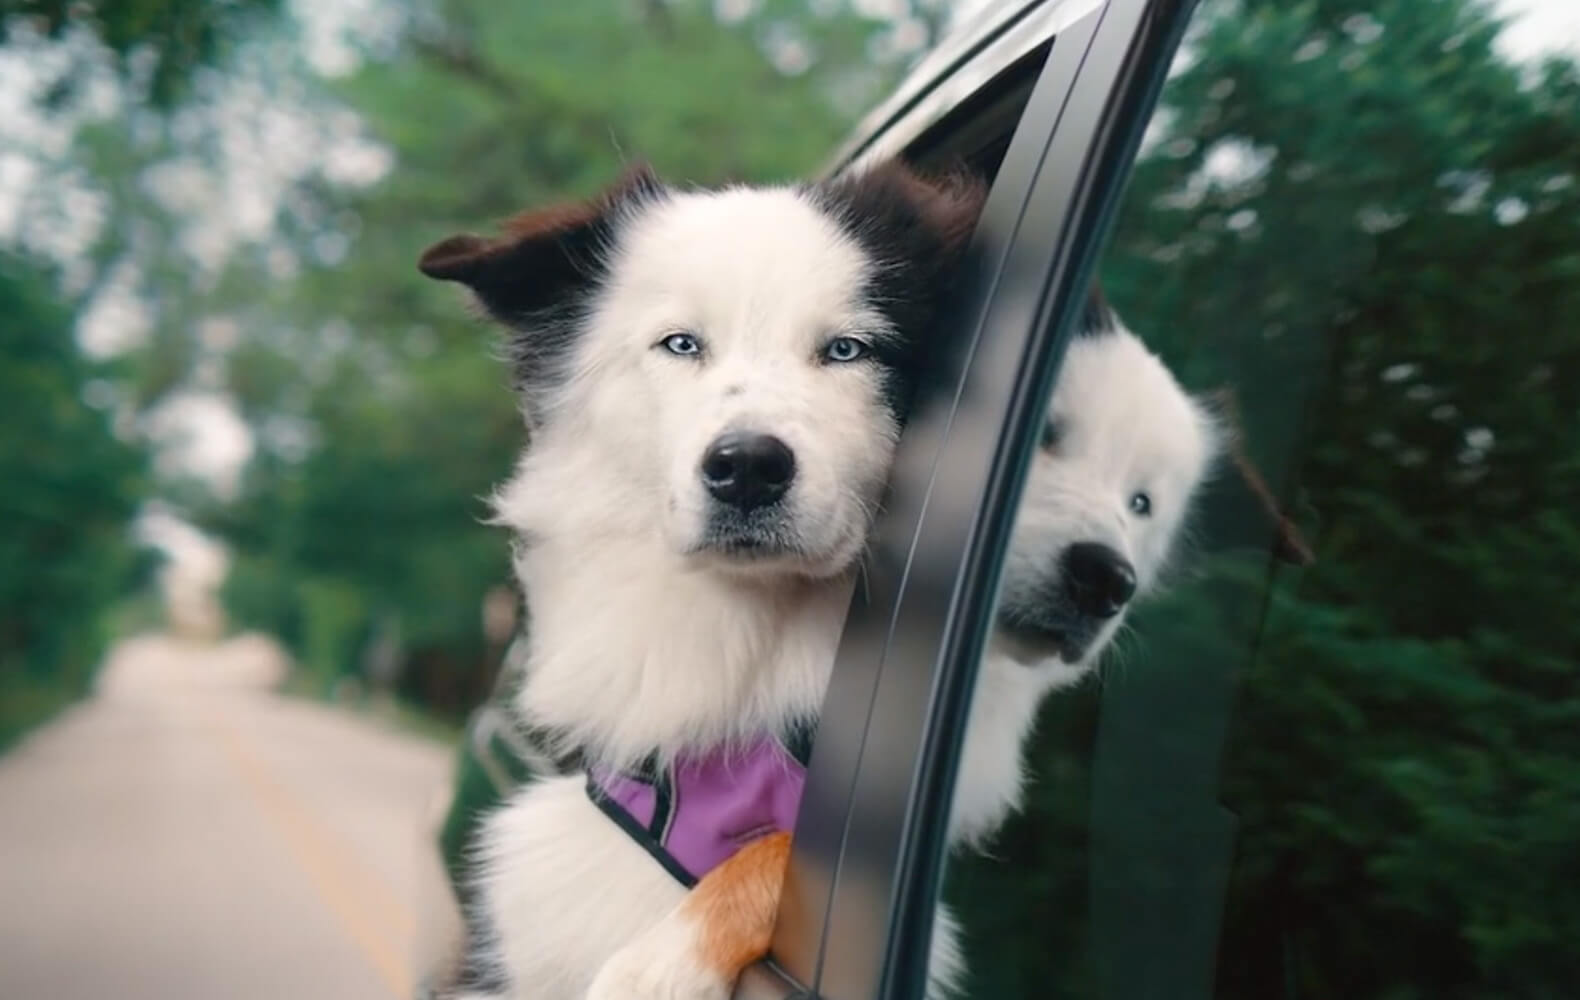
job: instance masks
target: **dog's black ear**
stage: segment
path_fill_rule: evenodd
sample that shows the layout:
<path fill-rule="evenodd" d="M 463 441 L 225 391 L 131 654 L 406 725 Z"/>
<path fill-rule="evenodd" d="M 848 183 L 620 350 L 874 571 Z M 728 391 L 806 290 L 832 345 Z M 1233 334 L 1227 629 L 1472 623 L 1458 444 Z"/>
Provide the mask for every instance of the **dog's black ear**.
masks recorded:
<path fill-rule="evenodd" d="M 964 249 L 973 234 L 981 215 L 989 189 L 979 174 L 962 167 L 936 172 L 919 172 L 896 161 L 890 168 L 897 172 L 897 183 L 917 205 L 926 224 L 935 231 L 946 249 L 957 252 Z"/>
<path fill-rule="evenodd" d="M 899 160 L 891 160 L 817 184 L 811 191 L 824 208 L 876 264 L 868 292 L 900 332 L 902 348 L 889 359 L 894 376 L 888 402 L 903 424 L 909 419 L 916 399 L 927 394 L 923 387 L 952 366 L 944 363 L 945 354 L 964 345 L 952 309 L 972 299 L 965 293 L 978 270 L 968 252 L 986 198 L 987 186 L 977 174 L 963 168 L 923 173 Z"/>
<path fill-rule="evenodd" d="M 629 168 L 611 187 L 590 200 L 527 211 L 507 221 L 499 238 L 465 234 L 450 237 L 426 249 L 417 266 L 427 277 L 466 284 L 489 314 L 504 324 L 516 324 L 563 302 L 597 276 L 618 211 L 640 199 L 658 197 L 664 188 L 652 170 L 644 164 Z"/>
<path fill-rule="evenodd" d="M 1225 388 L 1210 394 L 1208 398 L 1216 412 L 1225 437 L 1224 447 L 1228 461 L 1233 470 L 1230 486 L 1243 502 L 1235 506 L 1242 508 L 1248 503 L 1260 513 L 1261 528 L 1255 532 L 1259 539 L 1269 542 L 1273 555 L 1284 563 L 1304 566 L 1312 563 L 1315 558 L 1313 551 L 1298 527 L 1288 515 L 1264 476 L 1245 448 L 1243 426 L 1240 419 L 1237 402 L 1232 390 Z"/>
<path fill-rule="evenodd" d="M 1241 482 L 1257 500 L 1272 529 L 1272 552 L 1281 562 L 1303 566 L 1314 563 L 1315 555 L 1300 530 L 1283 510 L 1277 499 L 1254 463 L 1245 452 L 1243 447 L 1237 439 L 1231 443 L 1230 458 Z"/>
<path fill-rule="evenodd" d="M 943 251 L 947 259 L 965 248 L 981 215 L 988 188 L 980 176 L 964 167 L 923 172 L 899 159 L 890 159 L 833 183 L 827 191 L 833 203 L 847 207 L 859 227 L 882 231 L 890 241 L 907 243 L 915 250 Z"/>
<path fill-rule="evenodd" d="M 1095 338 L 1116 332 L 1120 327 L 1116 313 L 1108 301 L 1099 281 L 1094 279 L 1090 286 L 1080 314 L 1074 334 L 1078 337 Z"/>

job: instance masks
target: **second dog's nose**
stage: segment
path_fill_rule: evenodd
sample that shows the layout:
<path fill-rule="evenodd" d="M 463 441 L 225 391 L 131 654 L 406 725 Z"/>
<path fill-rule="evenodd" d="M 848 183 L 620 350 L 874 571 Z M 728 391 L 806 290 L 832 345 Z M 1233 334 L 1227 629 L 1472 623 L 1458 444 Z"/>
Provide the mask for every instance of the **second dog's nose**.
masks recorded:
<path fill-rule="evenodd" d="M 703 457 L 701 471 L 703 482 L 710 494 L 718 500 L 742 510 L 750 510 L 776 502 L 787 492 L 796 472 L 794 455 L 786 444 L 772 435 L 748 432 L 731 432 L 720 436 L 710 446 Z"/>
<path fill-rule="evenodd" d="M 1134 595 L 1137 583 L 1133 566 L 1118 552 L 1107 545 L 1087 542 L 1070 545 L 1062 559 L 1065 591 L 1083 615 L 1105 619 L 1115 616 Z"/>

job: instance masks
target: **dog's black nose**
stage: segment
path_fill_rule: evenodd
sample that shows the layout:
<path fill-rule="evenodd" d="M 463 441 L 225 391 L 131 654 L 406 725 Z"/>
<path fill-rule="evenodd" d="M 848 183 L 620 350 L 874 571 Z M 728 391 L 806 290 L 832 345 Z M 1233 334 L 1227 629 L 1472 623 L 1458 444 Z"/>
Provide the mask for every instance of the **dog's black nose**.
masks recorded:
<path fill-rule="evenodd" d="M 778 500 L 787 492 L 795 473 L 795 457 L 786 444 L 772 435 L 748 432 L 731 432 L 720 436 L 709 447 L 702 460 L 701 473 L 703 481 L 710 494 L 718 500 L 744 511 L 768 505 Z"/>
<path fill-rule="evenodd" d="M 1119 552 L 1102 543 L 1076 543 L 1067 549 L 1062 559 L 1065 591 L 1081 614 L 1096 618 L 1110 618 L 1117 614 L 1134 595 L 1137 583 L 1133 566 Z"/>

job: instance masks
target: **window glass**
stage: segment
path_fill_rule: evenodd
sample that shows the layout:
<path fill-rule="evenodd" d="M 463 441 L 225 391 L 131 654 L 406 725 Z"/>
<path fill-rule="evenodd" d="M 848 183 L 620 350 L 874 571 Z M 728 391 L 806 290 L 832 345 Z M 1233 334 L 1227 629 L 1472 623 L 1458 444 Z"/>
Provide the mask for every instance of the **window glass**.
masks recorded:
<path fill-rule="evenodd" d="M 943 897 L 962 928 L 965 995 L 986 998 L 1553 997 L 1573 994 L 1580 966 L 1580 526 L 1580 36 L 1568 2 L 1207 0 L 1199 9 L 1152 121 L 1099 276 L 1116 314 L 1216 418 L 1222 454 L 1163 570 L 1155 547 L 1192 466 L 1195 424 L 1136 352 L 1080 336 L 1064 364 L 1001 584 L 999 625 L 981 669 L 956 797 L 956 832 L 981 836 L 952 855 Z M 1024 746 L 1025 780 L 1017 811 L 994 819 L 1019 720 L 1040 705 Z M 1058 690 L 1032 677 L 1097 646 L 1098 669 Z"/>

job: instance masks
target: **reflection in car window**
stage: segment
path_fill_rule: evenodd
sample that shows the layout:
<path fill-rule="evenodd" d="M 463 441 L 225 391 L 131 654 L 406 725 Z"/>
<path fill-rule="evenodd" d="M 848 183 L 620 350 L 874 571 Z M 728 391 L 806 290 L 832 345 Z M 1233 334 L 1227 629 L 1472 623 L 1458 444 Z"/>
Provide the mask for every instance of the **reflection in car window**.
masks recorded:
<path fill-rule="evenodd" d="M 1315 553 L 1305 568 L 1274 559 L 1275 528 L 1242 478 L 1224 471 L 1198 504 L 1192 536 L 1167 587 L 1132 614 L 1095 679 L 1048 697 L 1027 748 L 1024 808 L 983 845 L 952 860 L 945 896 L 963 925 L 970 997 L 1548 997 L 1571 995 L 1580 978 L 1580 587 L 1580 240 L 1580 69 L 1559 33 L 1567 4 L 1537 5 L 1505 30 L 1498 6 L 1474 1 L 1209 2 L 1199 11 L 1156 112 L 1099 274 L 1111 303 L 1193 393 L 1212 394 L 1243 431 L 1240 444 Z"/>

